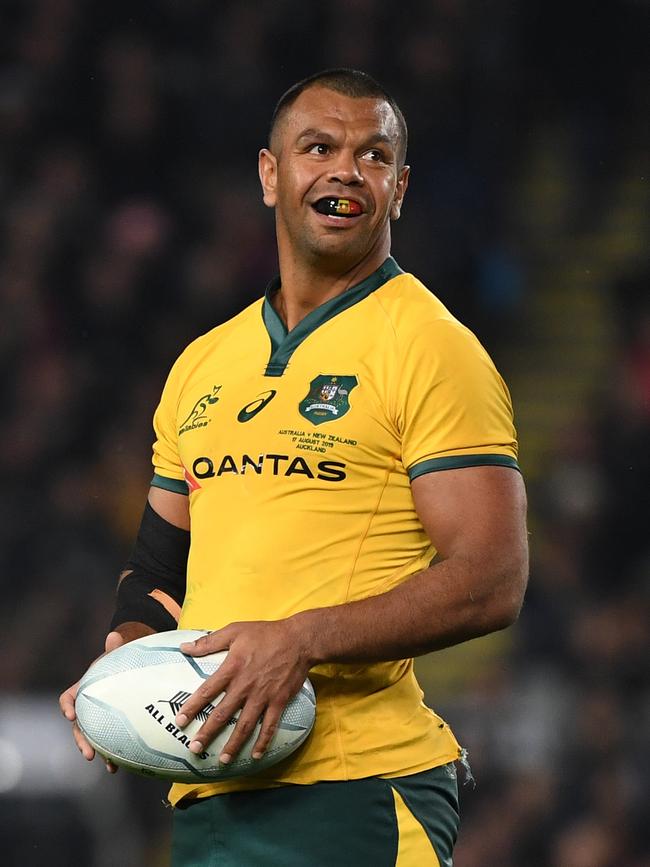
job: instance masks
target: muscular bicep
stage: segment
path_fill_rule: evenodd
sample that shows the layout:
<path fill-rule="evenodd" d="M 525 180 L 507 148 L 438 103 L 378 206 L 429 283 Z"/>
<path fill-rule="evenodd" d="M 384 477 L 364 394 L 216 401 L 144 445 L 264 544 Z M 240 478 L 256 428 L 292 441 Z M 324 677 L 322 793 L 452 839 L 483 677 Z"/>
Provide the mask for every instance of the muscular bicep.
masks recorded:
<path fill-rule="evenodd" d="M 419 517 L 438 554 L 438 559 L 456 558 L 469 564 L 483 581 L 496 584 L 506 584 L 515 596 L 523 597 L 528 571 L 528 552 L 526 522 L 526 498 L 523 480 L 519 472 L 505 467 L 485 466 L 447 470 L 423 475 L 412 481 L 412 493 Z"/>
<path fill-rule="evenodd" d="M 167 522 L 183 530 L 190 530 L 189 499 L 187 495 L 172 492 L 159 487 L 151 486 L 149 492 L 148 501 L 154 511 Z"/>

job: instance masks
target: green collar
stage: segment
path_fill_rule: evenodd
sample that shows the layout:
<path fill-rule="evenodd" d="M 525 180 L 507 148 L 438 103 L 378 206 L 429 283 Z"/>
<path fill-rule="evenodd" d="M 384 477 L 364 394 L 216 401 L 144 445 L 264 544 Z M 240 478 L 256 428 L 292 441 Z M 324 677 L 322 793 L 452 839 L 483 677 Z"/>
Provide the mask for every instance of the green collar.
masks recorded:
<path fill-rule="evenodd" d="M 392 257 L 388 257 L 379 268 L 360 283 L 321 305 L 306 316 L 292 331 L 288 332 L 284 323 L 273 307 L 271 297 L 281 286 L 280 278 L 276 277 L 268 286 L 262 308 L 262 317 L 271 342 L 271 354 L 264 376 L 278 377 L 283 374 L 292 354 L 305 339 L 319 327 L 332 318 L 365 298 L 385 283 L 404 272 Z"/>

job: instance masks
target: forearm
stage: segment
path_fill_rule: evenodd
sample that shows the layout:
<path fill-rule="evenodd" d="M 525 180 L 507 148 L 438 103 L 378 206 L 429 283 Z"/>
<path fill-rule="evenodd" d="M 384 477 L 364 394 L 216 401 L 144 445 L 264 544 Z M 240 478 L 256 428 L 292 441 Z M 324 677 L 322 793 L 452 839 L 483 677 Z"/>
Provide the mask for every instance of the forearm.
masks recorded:
<path fill-rule="evenodd" d="M 187 559 L 190 542 L 190 532 L 173 525 L 164 519 L 147 503 L 132 554 L 119 581 L 116 600 L 116 608 L 111 624 L 111 629 L 115 629 L 121 624 L 135 622 L 146 624 L 154 631 L 175 630 L 185 593 Z"/>
<path fill-rule="evenodd" d="M 327 662 L 368 662 L 412 657 L 453 645 L 506 627 L 516 620 L 522 602 L 526 573 L 526 563 L 511 564 L 499 574 L 486 581 L 479 566 L 455 558 L 443 561 L 415 575 L 394 589 L 373 597 L 332 607 L 308 610 L 290 618 L 293 627 L 298 631 L 311 665 Z"/>

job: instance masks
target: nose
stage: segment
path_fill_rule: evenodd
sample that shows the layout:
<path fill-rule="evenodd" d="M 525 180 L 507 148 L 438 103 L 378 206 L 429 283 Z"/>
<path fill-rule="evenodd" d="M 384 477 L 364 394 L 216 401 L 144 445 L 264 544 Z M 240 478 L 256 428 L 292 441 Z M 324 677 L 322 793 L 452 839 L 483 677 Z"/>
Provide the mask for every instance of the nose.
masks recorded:
<path fill-rule="evenodd" d="M 354 152 L 343 148 L 337 152 L 336 158 L 331 166 L 329 173 L 329 180 L 346 186 L 364 184 L 364 179 L 361 172 Z"/>

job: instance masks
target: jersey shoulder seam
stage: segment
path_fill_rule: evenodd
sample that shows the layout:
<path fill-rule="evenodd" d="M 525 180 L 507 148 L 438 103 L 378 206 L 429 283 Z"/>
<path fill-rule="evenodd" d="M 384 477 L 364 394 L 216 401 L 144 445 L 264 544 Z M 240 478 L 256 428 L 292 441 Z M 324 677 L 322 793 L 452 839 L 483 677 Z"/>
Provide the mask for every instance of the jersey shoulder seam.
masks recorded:
<path fill-rule="evenodd" d="M 261 308 L 263 301 L 261 297 L 239 313 L 224 322 L 217 325 L 192 340 L 182 351 L 177 359 L 177 363 L 188 355 L 214 340 L 227 333 L 240 327 L 244 327 L 250 318 L 255 315 L 255 308 Z M 261 311 L 259 314 L 261 319 Z"/>

